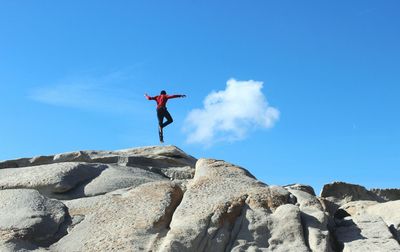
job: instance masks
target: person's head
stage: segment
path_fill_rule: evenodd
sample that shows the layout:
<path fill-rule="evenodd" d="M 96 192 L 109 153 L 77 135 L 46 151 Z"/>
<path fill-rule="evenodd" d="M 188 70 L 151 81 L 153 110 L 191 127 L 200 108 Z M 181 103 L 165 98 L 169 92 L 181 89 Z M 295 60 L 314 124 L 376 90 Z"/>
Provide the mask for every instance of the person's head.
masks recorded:
<path fill-rule="evenodd" d="M 164 90 L 163 90 L 159 93 L 162 95 L 166 95 L 166 91 Z"/>

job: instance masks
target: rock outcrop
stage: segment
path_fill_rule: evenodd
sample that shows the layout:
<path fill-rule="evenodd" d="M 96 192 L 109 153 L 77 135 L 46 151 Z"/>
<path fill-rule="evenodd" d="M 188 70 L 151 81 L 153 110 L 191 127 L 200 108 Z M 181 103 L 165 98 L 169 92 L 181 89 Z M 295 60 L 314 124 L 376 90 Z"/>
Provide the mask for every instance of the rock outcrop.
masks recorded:
<path fill-rule="evenodd" d="M 369 191 L 361 186 L 342 183 L 336 183 L 325 185 L 320 197 L 316 196 L 313 188 L 307 185 L 295 184 L 281 187 L 269 185 L 259 181 L 245 169 L 221 160 L 207 159 L 196 159 L 174 146 L 137 148 L 117 151 L 82 151 L 5 161 L 0 163 L 0 251 L 297 251 L 400 251 L 399 239 L 400 233 L 400 201 L 391 201 L 392 197 L 375 190 Z"/>

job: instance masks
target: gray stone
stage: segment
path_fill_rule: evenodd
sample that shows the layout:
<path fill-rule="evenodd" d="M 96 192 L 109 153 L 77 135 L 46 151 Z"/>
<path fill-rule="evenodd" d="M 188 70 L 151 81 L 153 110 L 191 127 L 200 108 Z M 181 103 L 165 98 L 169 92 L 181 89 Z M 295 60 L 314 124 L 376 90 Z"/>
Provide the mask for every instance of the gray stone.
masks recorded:
<path fill-rule="evenodd" d="M 66 212 L 65 206 L 59 200 L 49 199 L 41 195 L 40 195 L 38 191 L 31 189 L 11 189 L 7 190 L 0 190 L 0 220 L 0 239 L 3 243 L 3 245 L 8 242 L 13 243 L 14 240 L 23 240 L 37 244 L 45 244 L 54 237 L 65 218 Z"/>
<path fill-rule="evenodd" d="M 69 163 L 60 163 L 36 166 L 14 169 L 10 168 L 6 169 L 0 169 L 0 188 L 6 189 L 21 188 L 37 189 L 43 194 L 50 197 L 54 197 L 61 196 L 60 193 L 64 193 L 70 191 L 84 182 L 90 180 L 99 175 L 102 171 L 108 167 L 107 165 L 97 164 L 88 164 L 71 162 Z"/>
<path fill-rule="evenodd" d="M 305 192 L 314 196 L 316 196 L 314 189 L 310 186 L 309 185 L 297 184 L 292 184 L 284 186 L 284 188 L 289 189 L 300 191 L 301 191 Z"/>
<path fill-rule="evenodd" d="M 395 238 L 400 242 L 400 200 L 396 200 L 398 201 L 392 201 L 384 203 L 372 205 L 366 209 L 367 214 L 373 215 L 381 217 L 392 232 Z"/>
<path fill-rule="evenodd" d="M 325 184 L 321 192 L 321 197 L 327 198 L 340 203 L 344 202 L 343 204 L 351 201 L 364 200 L 369 200 L 374 201 L 383 202 L 383 199 L 379 197 L 375 194 L 371 192 L 364 187 L 359 185 L 351 184 L 343 182 L 334 182 L 330 184 Z"/>
<path fill-rule="evenodd" d="M 72 216 L 80 215 L 84 217 L 71 229 L 70 233 L 49 248 L 54 251 L 152 251 L 157 250 L 158 244 L 158 240 L 166 234 L 173 212 L 181 200 L 182 196 L 182 192 L 179 187 L 170 182 L 154 182 L 143 184 L 120 195 L 110 194 L 91 198 L 89 203 L 84 201 L 83 199 L 70 201 L 68 205 Z"/>
<path fill-rule="evenodd" d="M 328 224 L 329 220 L 327 215 L 324 210 L 320 202 L 316 196 L 307 192 L 310 190 L 302 190 L 288 189 L 296 198 L 301 212 L 300 214 L 306 240 L 306 244 L 307 244 L 311 251 L 324 252 L 334 251 L 333 250 L 330 245 L 330 235 L 328 229 Z M 296 188 L 303 189 L 300 187 L 293 187 Z"/>
<path fill-rule="evenodd" d="M 183 166 L 185 167 L 175 167 L 161 168 L 160 171 L 161 173 L 170 178 L 174 180 L 177 179 L 192 179 L 194 176 L 195 171 L 192 167 L 188 166 Z"/>
<path fill-rule="evenodd" d="M 338 242 L 345 251 L 400 251 L 400 245 L 393 237 L 393 236 L 384 222 L 380 217 L 368 215 L 357 216 L 347 217 L 339 222 L 335 231 L 335 236 Z"/>
<path fill-rule="evenodd" d="M 337 209 L 341 206 L 347 203 L 352 201 L 365 200 L 381 202 L 384 202 L 384 199 L 383 199 L 374 193 L 368 190 L 364 187 L 359 185 L 351 184 L 343 182 L 335 182 L 324 185 L 321 192 L 321 200 L 323 201 L 327 211 L 333 216 Z"/>
<path fill-rule="evenodd" d="M 135 187 L 140 185 L 146 183 L 163 180 L 168 180 L 165 177 L 155 173 L 138 168 L 121 166 L 115 165 L 109 165 L 108 169 L 106 169 L 97 177 L 84 186 L 83 191 L 83 196 L 93 196 L 110 192 L 119 189 L 130 187 Z"/>
<path fill-rule="evenodd" d="M 392 233 L 393 237 L 400 242 L 400 210 L 399 212 L 400 206 L 400 200 L 396 201 L 392 201 L 383 203 L 379 203 L 374 201 L 362 201 L 350 202 L 341 207 L 341 209 L 345 210 L 349 215 L 354 216 L 360 217 L 365 216 L 372 216 L 376 218 L 381 218 L 386 225 L 388 230 Z"/>
<path fill-rule="evenodd" d="M 222 161 L 207 159 L 200 159 L 196 165 L 196 171 L 194 179 L 190 181 L 181 203 L 174 214 L 170 226 L 170 230 L 161 244 L 161 251 L 225 251 L 255 248 L 260 249 L 272 247 L 274 251 L 284 250 L 285 246 L 292 246 L 307 251 L 303 238 L 299 211 L 292 214 L 285 210 L 278 211 L 278 215 L 272 215 L 280 206 L 289 202 L 289 194 L 283 187 L 270 187 L 258 181 L 245 169 Z M 289 230 L 296 230 L 287 237 L 280 236 L 280 227 Z M 295 227 L 284 225 L 289 221 L 296 223 Z M 271 237 L 271 233 L 278 234 Z M 273 221 L 274 225 L 268 225 Z M 249 221 L 250 216 L 254 217 Z"/>
<path fill-rule="evenodd" d="M 194 157 L 188 155 L 175 146 L 149 146 L 151 147 L 146 147 L 127 149 L 115 151 L 82 151 L 63 153 L 55 155 L 35 157 L 33 158 L 24 158 L 0 162 L 0 168 L 14 168 L 48 164 L 52 163 L 73 162 L 100 163 L 107 164 L 116 164 L 118 163 L 135 167 L 139 166 L 164 168 L 169 167 L 182 167 L 187 166 L 194 167 L 196 160 Z"/>
<path fill-rule="evenodd" d="M 245 169 L 220 160 L 204 159 L 197 160 L 174 146 L 155 146 L 114 151 L 80 151 L 0 162 L 0 245 L 0 251 L 172 251 L 308 251 L 329 252 L 333 250 L 330 244 L 330 229 L 338 245 L 334 250 L 353 251 L 399 251 L 400 201 L 380 202 L 387 201 L 361 186 L 338 182 L 325 186 L 321 197 L 316 197 L 312 187 L 296 183 L 284 187 L 267 185 L 259 181 Z M 47 197 L 63 199 L 59 201 Z"/>
<path fill-rule="evenodd" d="M 380 197 L 387 201 L 393 201 L 400 200 L 400 189 L 398 188 L 393 188 L 389 189 L 371 189 L 370 191 L 374 193 Z"/>

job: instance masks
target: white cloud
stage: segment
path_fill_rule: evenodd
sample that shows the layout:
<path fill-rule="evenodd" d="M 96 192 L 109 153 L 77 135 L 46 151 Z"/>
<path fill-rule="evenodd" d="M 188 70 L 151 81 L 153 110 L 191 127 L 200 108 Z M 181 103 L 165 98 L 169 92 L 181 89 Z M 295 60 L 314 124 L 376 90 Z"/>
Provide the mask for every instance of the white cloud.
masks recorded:
<path fill-rule="evenodd" d="M 134 90 L 126 87 L 125 82 L 132 82 L 131 77 L 126 70 L 122 70 L 109 73 L 105 75 L 95 76 L 91 75 L 87 75 L 70 78 L 67 78 L 55 84 L 51 85 L 37 87 L 30 92 L 29 97 L 34 100 L 43 103 L 56 106 L 60 106 L 88 110 L 92 110 L 111 113 L 132 113 L 138 106 L 135 101 L 137 101 L 139 96 L 134 94 Z"/>
<path fill-rule="evenodd" d="M 192 143 L 200 143 L 209 145 L 221 141 L 233 141 L 245 138 L 249 130 L 257 128 L 271 128 L 279 118 L 279 110 L 269 105 L 266 98 L 262 92 L 263 82 L 255 81 L 251 80 L 247 81 L 238 81 L 234 79 L 229 79 L 227 83 L 226 89 L 218 92 L 212 91 L 204 100 L 203 109 L 195 109 L 190 112 L 186 118 L 185 129 L 188 134 L 187 142 Z"/>

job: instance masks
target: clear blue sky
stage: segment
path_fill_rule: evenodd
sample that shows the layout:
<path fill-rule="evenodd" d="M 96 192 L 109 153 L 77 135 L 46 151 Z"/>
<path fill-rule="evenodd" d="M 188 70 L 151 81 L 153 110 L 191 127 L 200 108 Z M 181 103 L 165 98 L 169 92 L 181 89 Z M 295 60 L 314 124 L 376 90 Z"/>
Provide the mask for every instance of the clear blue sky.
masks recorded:
<path fill-rule="evenodd" d="M 195 157 L 208 157 L 226 160 L 245 167 L 261 180 L 269 184 L 303 183 L 313 185 L 318 192 L 323 184 L 337 180 L 361 184 L 367 187 L 399 187 L 400 171 L 400 2 L 396 0 L 374 1 L 314 1 L 0 1 L 0 8 L 0 160 L 86 149 L 117 149 L 158 144 L 155 104 L 144 99 L 145 91 L 154 96 L 164 89 L 171 93 L 185 93 L 186 99 L 171 100 L 168 107 L 176 121 L 166 129 L 166 143 L 176 145 Z M 280 118 L 270 129 L 252 128 L 238 141 L 222 141 L 209 145 L 186 142 L 188 132 L 183 131 L 185 119 L 192 110 L 203 108 L 203 101 L 210 92 L 225 90 L 227 81 L 232 78 L 241 81 L 256 80 L 264 83 L 262 91 L 271 106 L 279 110 Z"/>

